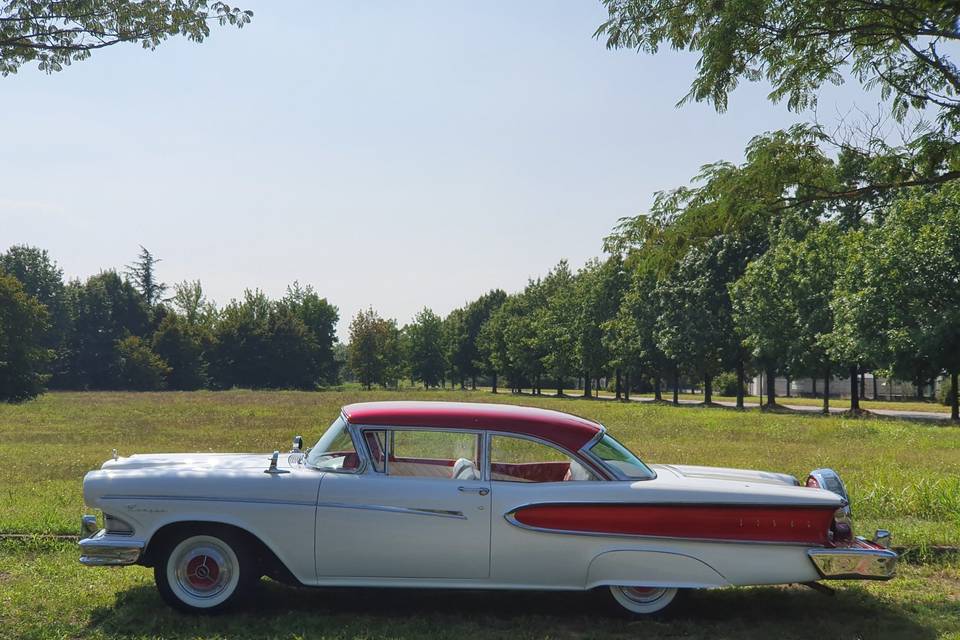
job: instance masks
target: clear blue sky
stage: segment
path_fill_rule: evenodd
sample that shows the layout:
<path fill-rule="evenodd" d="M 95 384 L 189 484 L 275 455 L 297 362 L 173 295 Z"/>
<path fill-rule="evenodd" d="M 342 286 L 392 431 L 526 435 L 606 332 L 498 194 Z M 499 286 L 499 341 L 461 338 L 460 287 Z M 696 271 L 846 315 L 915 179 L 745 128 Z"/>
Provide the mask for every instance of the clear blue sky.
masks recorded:
<path fill-rule="evenodd" d="M 764 85 L 744 86 L 734 94 L 726 115 L 702 105 L 674 108 L 693 76 L 694 56 L 665 52 L 653 57 L 627 51 L 609 52 L 591 35 L 605 14 L 598 2 L 247 2 L 240 5 L 255 10 L 254 22 L 242 30 L 216 29 L 202 45 L 172 39 L 153 52 L 119 45 L 51 76 L 29 68 L 0 81 L 0 108 L 4 124 L 0 171 L 0 249 L 21 242 L 47 248 L 69 277 L 83 277 L 130 262 L 141 243 L 163 259 L 159 274 L 166 283 L 200 278 L 209 296 L 222 305 L 251 287 L 278 297 L 293 279 L 313 286 L 341 309 L 341 338 L 352 315 L 367 304 L 403 323 L 425 305 L 442 314 L 496 286 L 513 292 L 564 257 L 576 267 L 601 251 L 601 241 L 619 218 L 645 211 L 655 191 L 685 184 L 702 164 L 721 159 L 739 161 L 749 137 L 805 119 L 766 102 Z M 871 101 L 850 86 L 825 93 L 819 107 L 825 123 L 854 104 L 869 108 Z"/>

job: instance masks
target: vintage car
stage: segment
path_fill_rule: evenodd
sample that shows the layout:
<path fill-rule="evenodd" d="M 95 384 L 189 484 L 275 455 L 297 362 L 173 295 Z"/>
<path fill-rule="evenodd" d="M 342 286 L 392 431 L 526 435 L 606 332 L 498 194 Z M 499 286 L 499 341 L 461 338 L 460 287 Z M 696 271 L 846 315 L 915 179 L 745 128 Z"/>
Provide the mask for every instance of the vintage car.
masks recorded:
<path fill-rule="evenodd" d="M 827 579 L 890 579 L 898 557 L 889 547 L 889 533 L 880 530 L 871 541 L 852 535 L 847 491 L 835 471 L 814 470 L 803 484 L 787 474 L 708 467 L 646 464 L 596 422 L 551 410 L 481 403 L 377 402 L 347 405 L 313 448 L 303 450 L 299 435 L 290 454 L 152 454 L 115 457 L 84 477 L 85 504 L 103 511 L 103 529 L 94 515 L 83 516 L 80 562 L 92 566 L 141 564 L 152 568 L 162 599 L 178 609 L 211 612 L 238 603 L 264 574 L 295 585 L 564 590 L 608 588 L 616 602 L 633 614 L 654 614 L 668 607 L 681 590 L 744 585 L 802 583 L 828 590 L 816 581 Z"/>

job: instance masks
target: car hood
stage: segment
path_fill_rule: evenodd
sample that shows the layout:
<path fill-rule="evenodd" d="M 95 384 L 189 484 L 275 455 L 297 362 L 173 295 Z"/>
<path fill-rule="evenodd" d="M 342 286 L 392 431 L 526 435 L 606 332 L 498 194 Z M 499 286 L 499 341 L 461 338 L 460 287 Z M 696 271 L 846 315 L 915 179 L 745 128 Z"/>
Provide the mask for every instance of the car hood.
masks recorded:
<path fill-rule="evenodd" d="M 752 470 L 718 467 L 687 465 L 673 465 L 661 464 L 659 465 L 649 465 L 659 474 L 665 472 L 679 478 L 722 480 L 740 482 L 794 486 L 801 485 L 795 476 L 787 474 L 757 470 Z"/>
<path fill-rule="evenodd" d="M 102 466 L 102 470 L 123 471 L 141 469 L 157 469 L 162 468 L 200 470 L 218 469 L 223 470 L 235 470 L 261 468 L 266 469 L 269 465 L 271 454 L 265 453 L 162 453 L 158 454 L 139 454 L 108 460 Z M 281 467 L 287 466 L 287 456 L 281 455 L 277 465 Z"/>

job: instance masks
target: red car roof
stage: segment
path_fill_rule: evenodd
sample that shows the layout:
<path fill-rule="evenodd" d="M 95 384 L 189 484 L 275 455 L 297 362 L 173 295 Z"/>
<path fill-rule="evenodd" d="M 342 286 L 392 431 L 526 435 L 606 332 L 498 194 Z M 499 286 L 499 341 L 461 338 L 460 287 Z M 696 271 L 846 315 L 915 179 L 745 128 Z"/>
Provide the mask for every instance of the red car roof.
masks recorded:
<path fill-rule="evenodd" d="M 479 429 L 533 436 L 576 452 L 594 437 L 603 428 L 598 423 L 562 412 L 522 406 L 484 403 L 435 402 L 421 401 L 386 401 L 350 404 L 342 408 L 342 412 L 350 423 L 359 425 L 416 426 L 456 429 Z"/>

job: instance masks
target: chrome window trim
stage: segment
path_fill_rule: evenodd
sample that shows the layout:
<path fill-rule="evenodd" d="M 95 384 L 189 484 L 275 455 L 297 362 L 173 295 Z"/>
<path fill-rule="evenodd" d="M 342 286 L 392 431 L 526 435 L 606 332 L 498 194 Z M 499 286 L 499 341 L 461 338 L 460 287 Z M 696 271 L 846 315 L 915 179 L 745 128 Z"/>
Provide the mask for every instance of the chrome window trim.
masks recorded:
<path fill-rule="evenodd" d="M 357 446 L 357 439 L 352 425 L 341 410 L 339 418 L 343 420 L 346 426 L 346 430 L 351 439 L 355 451 L 358 457 L 358 468 L 351 470 L 319 468 L 307 462 L 308 450 L 303 457 L 303 466 L 314 471 L 326 473 L 334 473 L 356 475 L 365 473 L 367 465 L 367 457 L 361 453 L 365 450 Z"/>
<path fill-rule="evenodd" d="M 393 439 L 392 434 L 397 431 L 433 431 L 443 433 L 468 434 L 478 436 L 477 445 L 477 453 L 478 465 L 482 470 L 486 458 L 485 431 L 481 429 L 464 429 L 448 427 L 431 427 L 408 425 L 399 426 L 347 423 L 356 430 L 357 438 L 363 443 L 364 459 L 370 459 L 371 473 L 389 477 L 389 457 L 393 450 Z M 367 431 L 386 431 L 385 447 L 384 472 L 377 471 L 372 462 L 373 457 L 364 436 Z M 485 480 L 483 472 L 481 472 L 481 481 Z"/>
<path fill-rule="evenodd" d="M 636 482 L 655 480 L 658 476 L 657 472 L 625 445 L 621 442 L 620 444 L 634 455 L 649 470 L 652 475 L 650 477 L 640 478 L 628 476 L 614 466 L 608 464 L 590 450 L 595 445 L 607 435 L 607 430 L 605 426 L 601 425 L 601 429 L 597 434 L 580 449 L 580 453 L 608 472 L 612 476 L 612 480 Z"/>
<path fill-rule="evenodd" d="M 602 473 L 608 470 L 603 466 L 598 466 L 595 460 L 591 458 L 585 458 L 578 453 L 556 444 L 549 442 L 538 437 L 525 434 L 518 434 L 514 432 L 498 431 L 486 431 L 485 447 L 488 459 L 492 444 L 491 442 L 492 438 L 498 436 L 522 439 L 534 442 L 562 452 L 573 460 L 584 464 L 593 473 L 597 476 L 597 481 L 609 481 L 610 477 L 604 478 Z M 512 482 L 510 481 L 492 480 L 491 464 L 485 464 L 483 475 L 490 481 L 503 482 Z"/>
<path fill-rule="evenodd" d="M 161 495 L 106 495 L 99 499 L 104 500 L 154 501 L 216 502 L 242 503 L 259 504 L 273 504 L 295 506 L 303 506 L 316 507 L 316 501 L 304 501 L 258 498 L 229 498 L 209 496 L 183 496 Z M 126 505 L 127 510 L 132 510 L 138 505 Z"/>

